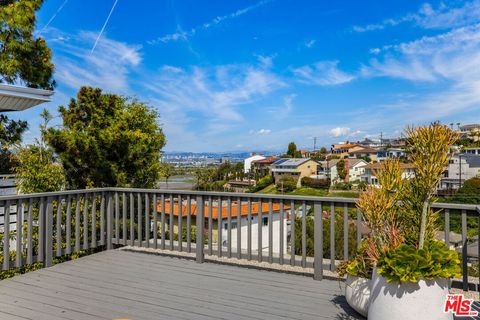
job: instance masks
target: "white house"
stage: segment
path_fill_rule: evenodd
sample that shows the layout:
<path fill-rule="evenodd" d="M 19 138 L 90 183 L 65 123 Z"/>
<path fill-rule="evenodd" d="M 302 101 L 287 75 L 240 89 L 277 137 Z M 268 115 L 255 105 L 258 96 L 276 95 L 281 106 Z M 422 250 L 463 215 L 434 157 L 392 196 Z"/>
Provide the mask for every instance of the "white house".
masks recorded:
<path fill-rule="evenodd" d="M 439 189 L 443 190 L 448 189 L 457 189 L 462 186 L 465 181 L 476 176 L 480 176 L 480 155 L 472 154 L 455 154 L 450 160 L 445 175 L 441 182 Z"/>
<path fill-rule="evenodd" d="M 366 160 L 360 159 L 344 159 L 348 174 L 347 175 L 345 181 L 350 182 L 360 181 L 361 177 L 364 173 L 364 168 L 367 164 Z M 328 174 L 332 182 L 332 183 L 341 181 L 340 176 L 339 178 L 337 167 L 339 159 L 334 159 L 329 161 L 325 161 L 328 169 Z"/>
<path fill-rule="evenodd" d="M 263 201 L 260 209 L 260 202 L 252 202 L 250 207 L 251 231 L 251 248 L 253 252 L 259 251 L 258 242 L 259 229 L 262 233 L 262 250 L 268 252 L 269 248 L 269 237 L 270 223 L 272 226 L 272 251 L 277 255 L 280 251 L 280 243 L 283 242 L 283 252 L 287 253 L 287 231 L 288 220 L 290 216 L 290 206 L 285 204 L 283 210 L 284 219 L 281 223 L 281 212 L 279 203 L 272 203 L 272 220 L 270 221 L 269 213 L 270 209 L 269 203 Z M 242 202 L 239 206 L 237 201 L 232 201 L 230 214 L 231 220 L 231 247 L 234 252 L 237 248 L 237 234 L 240 229 L 241 237 L 241 250 L 248 250 L 248 217 L 249 210 L 247 202 Z M 229 208 L 227 201 L 212 201 L 211 213 L 212 221 L 212 242 L 218 246 L 218 230 L 221 229 L 221 245 L 225 251 L 228 246 L 228 230 Z M 187 226 L 187 201 L 182 201 L 180 211 L 178 202 L 174 202 L 173 211 L 175 219 L 174 231 L 178 232 L 177 224 L 179 212 L 181 212 L 183 226 Z M 197 212 L 197 205 L 195 201 L 191 202 L 190 209 L 192 225 L 196 223 L 195 217 Z M 208 228 L 208 220 L 210 216 L 210 209 L 208 203 L 204 203 L 204 211 L 205 227 Z M 167 216 L 171 213 L 170 201 L 165 201 L 165 213 Z M 160 202 L 157 207 L 157 212 L 162 213 L 162 205 Z M 280 228 L 283 228 L 283 236 L 280 240 Z M 261 209 L 263 218 L 259 219 L 259 213 Z M 237 218 L 240 213 L 240 225 Z M 169 220 L 167 217 L 167 225 Z"/>
<path fill-rule="evenodd" d="M 254 153 L 252 153 L 252 155 L 244 160 L 244 173 L 248 174 L 251 170 L 253 160 L 254 161 L 262 160 L 266 159 L 266 157 L 261 155 L 258 155 Z"/>

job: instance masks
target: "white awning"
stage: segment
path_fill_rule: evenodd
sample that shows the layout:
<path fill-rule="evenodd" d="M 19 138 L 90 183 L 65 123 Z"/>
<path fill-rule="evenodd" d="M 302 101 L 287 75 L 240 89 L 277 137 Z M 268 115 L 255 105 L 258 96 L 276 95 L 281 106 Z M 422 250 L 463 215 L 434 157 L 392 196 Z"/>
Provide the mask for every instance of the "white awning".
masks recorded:
<path fill-rule="evenodd" d="M 12 85 L 0 84 L 0 111 L 19 111 L 27 109 L 42 103 L 51 101 L 49 97 L 53 95 L 53 91 L 41 89 L 37 89 L 31 88 Z"/>

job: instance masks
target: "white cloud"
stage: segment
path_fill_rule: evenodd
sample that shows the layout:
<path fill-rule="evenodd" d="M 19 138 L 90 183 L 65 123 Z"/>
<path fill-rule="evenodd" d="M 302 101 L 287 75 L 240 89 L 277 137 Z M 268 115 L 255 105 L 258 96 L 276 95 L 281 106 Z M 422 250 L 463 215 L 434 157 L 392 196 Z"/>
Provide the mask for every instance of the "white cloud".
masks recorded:
<path fill-rule="evenodd" d="M 128 81 L 130 72 L 141 63 L 142 59 L 140 51 L 141 47 L 136 45 L 131 45 L 110 39 L 105 36 L 99 41 L 95 52 L 91 53 L 87 47 L 91 45 L 95 40 L 96 34 L 91 32 L 81 32 L 75 35 L 63 35 L 64 39 L 68 39 L 70 41 L 60 42 L 53 41 L 52 46 L 55 51 L 62 54 L 54 55 L 54 62 L 56 66 L 56 70 L 55 77 L 60 84 L 76 89 L 83 85 L 97 86 L 109 90 L 124 93 L 128 92 L 129 86 Z"/>
<path fill-rule="evenodd" d="M 197 26 L 193 28 L 188 31 L 184 31 L 177 27 L 177 32 L 170 34 L 165 35 L 154 40 L 148 41 L 148 44 L 154 45 L 160 43 L 167 43 L 172 41 L 185 40 L 193 36 L 200 31 L 209 29 L 227 20 L 233 19 L 248 13 L 261 7 L 273 1 L 274 0 L 261 0 L 255 4 L 241 9 L 239 9 L 232 13 L 225 15 L 216 17 L 209 22 Z"/>
<path fill-rule="evenodd" d="M 168 139 L 175 145 L 189 141 L 190 149 L 194 146 L 204 146 L 207 140 L 209 144 L 209 149 L 215 149 L 214 141 L 225 143 L 225 133 L 241 124 L 244 120 L 242 108 L 247 106 L 264 98 L 271 93 L 286 86 L 282 80 L 268 70 L 260 66 L 242 64 L 240 65 L 224 65 L 207 68 L 196 67 L 184 68 L 165 66 L 156 75 L 149 77 L 149 81 L 144 84 L 145 88 L 150 92 L 152 104 L 158 108 L 165 123 L 165 129 Z M 268 135 L 268 128 L 258 134 Z M 216 149 L 224 147 L 220 146 Z"/>
<path fill-rule="evenodd" d="M 415 83 L 423 82 L 422 90 L 418 91 L 412 96 L 406 95 L 382 106 L 378 106 L 376 111 L 368 114 L 371 119 L 383 119 L 385 125 L 395 123 L 399 117 L 405 122 L 414 123 L 450 118 L 457 118 L 460 114 L 480 109 L 480 45 L 480 24 L 474 24 L 432 36 L 426 36 L 413 41 L 387 46 L 382 50 L 383 56 L 373 60 L 362 69 L 362 75 L 370 77 L 387 77 L 407 80 Z M 397 115 L 392 119 L 391 114 Z"/>
<path fill-rule="evenodd" d="M 350 134 L 351 130 L 350 128 L 346 127 L 338 127 L 331 129 L 329 132 L 331 136 L 336 137 L 346 136 Z"/>
<path fill-rule="evenodd" d="M 297 77 L 300 82 L 312 85 L 328 86 L 344 84 L 349 82 L 355 79 L 354 75 L 344 72 L 337 68 L 338 61 L 320 61 L 312 65 L 308 65 L 297 68 L 293 70 L 294 75 Z"/>
<path fill-rule="evenodd" d="M 388 27 L 395 26 L 400 24 L 409 22 L 426 29 L 445 29 L 461 27 L 474 23 L 478 23 L 480 20 L 480 0 L 473 0 L 475 1 L 465 2 L 462 6 L 452 7 L 442 3 L 435 9 L 430 3 L 424 3 L 416 13 L 409 13 L 401 17 L 387 19 L 379 23 L 366 25 L 367 26 L 356 26 L 352 27 L 352 31 L 361 33 L 371 31 L 382 30 Z"/>
<path fill-rule="evenodd" d="M 267 129 L 261 129 L 257 131 L 256 134 L 262 136 L 267 135 L 273 132 L 271 131 L 273 130 Z"/>

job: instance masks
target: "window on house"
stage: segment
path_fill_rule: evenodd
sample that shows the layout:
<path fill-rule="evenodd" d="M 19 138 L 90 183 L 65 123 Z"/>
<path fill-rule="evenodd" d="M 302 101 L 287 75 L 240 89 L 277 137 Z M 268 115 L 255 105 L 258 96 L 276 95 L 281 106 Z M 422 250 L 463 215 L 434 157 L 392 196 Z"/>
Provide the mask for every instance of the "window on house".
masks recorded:
<path fill-rule="evenodd" d="M 263 220 L 263 226 L 268 226 L 268 217 L 264 217 Z"/>

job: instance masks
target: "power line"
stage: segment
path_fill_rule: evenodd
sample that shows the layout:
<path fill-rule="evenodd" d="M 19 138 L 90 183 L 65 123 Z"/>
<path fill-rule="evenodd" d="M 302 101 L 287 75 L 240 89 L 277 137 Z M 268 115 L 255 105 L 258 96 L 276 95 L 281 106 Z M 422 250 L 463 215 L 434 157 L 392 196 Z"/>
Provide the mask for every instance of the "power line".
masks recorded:
<path fill-rule="evenodd" d="M 111 9 L 103 26 L 92 48 L 91 52 L 92 54 L 95 49 L 99 40 L 103 33 L 106 27 L 113 12 L 117 4 L 118 0 L 115 0 L 115 1 Z"/>

